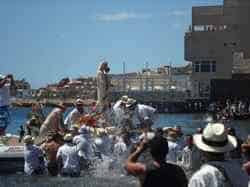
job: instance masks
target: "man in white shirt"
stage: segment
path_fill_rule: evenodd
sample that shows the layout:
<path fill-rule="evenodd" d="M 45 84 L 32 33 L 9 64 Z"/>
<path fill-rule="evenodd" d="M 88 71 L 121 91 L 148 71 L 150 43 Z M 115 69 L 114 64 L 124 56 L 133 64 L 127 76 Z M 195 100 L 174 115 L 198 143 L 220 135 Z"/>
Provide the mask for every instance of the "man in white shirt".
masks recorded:
<path fill-rule="evenodd" d="M 76 124 L 78 123 L 80 118 L 86 114 L 83 107 L 84 105 L 84 101 L 81 99 L 77 99 L 75 103 L 75 107 L 67 116 L 64 122 L 65 126 L 66 124 L 68 129 L 70 129 L 71 126 Z"/>
<path fill-rule="evenodd" d="M 10 92 L 13 92 L 15 87 L 14 84 L 14 80 L 13 75 L 8 75 L 6 76 L 0 75 L 0 114 L 1 120 L 0 125 L 1 123 L 0 130 L 0 135 L 4 135 L 5 134 L 5 130 L 9 124 L 10 122 L 9 106 L 10 104 L 10 95 L 15 94 Z"/>
<path fill-rule="evenodd" d="M 243 171 L 241 167 L 238 163 L 225 159 L 225 155 L 226 153 L 235 149 L 237 145 L 237 142 L 235 138 L 229 135 L 223 124 L 217 123 L 213 124 L 211 123 L 207 125 L 202 134 L 198 134 L 194 135 L 194 142 L 195 144 L 201 152 L 205 162 L 202 166 L 191 178 L 189 182 L 189 187 L 225 187 L 229 186 L 232 187 L 247 187 L 249 179 L 245 171 Z"/>
<path fill-rule="evenodd" d="M 80 175 L 80 158 L 78 154 L 79 148 L 78 150 L 77 146 L 72 143 L 73 137 L 71 134 L 66 134 L 64 137 L 65 144 L 58 149 L 57 156 L 57 161 L 59 166 L 59 170 L 61 175 L 67 177 L 79 177 Z"/>
<path fill-rule="evenodd" d="M 24 168 L 24 172 L 28 175 L 41 175 L 45 173 L 45 162 L 43 157 L 43 153 L 41 149 L 35 145 L 34 144 L 34 139 L 29 135 L 28 135 L 24 137 L 24 162 L 25 160 Z"/>
<path fill-rule="evenodd" d="M 168 128 L 167 136 L 169 151 L 168 155 L 167 153 L 166 161 L 170 163 L 177 164 L 178 160 L 179 161 L 181 157 L 182 148 L 181 150 L 181 145 L 179 145 L 178 140 L 178 135 L 176 131 L 172 128 L 170 128 L 169 130 Z"/>
<path fill-rule="evenodd" d="M 122 96 L 121 99 L 116 102 L 113 107 L 114 119 L 116 126 L 121 127 L 123 126 L 123 124 L 125 116 L 125 109 L 126 103 L 128 100 L 128 96 Z"/>
<path fill-rule="evenodd" d="M 93 144 L 91 134 L 90 128 L 86 126 L 82 126 L 79 130 L 79 135 L 74 137 L 73 139 L 73 143 L 77 145 L 79 151 L 79 155 L 84 161 L 89 163 L 90 161 L 94 159 L 94 155 Z M 86 164 L 85 162 L 84 164 Z"/>
<path fill-rule="evenodd" d="M 182 158 L 180 164 L 184 169 L 187 176 L 189 178 L 192 176 L 193 172 L 197 171 L 200 168 L 201 164 L 201 156 L 199 150 L 194 146 L 193 141 L 193 137 L 192 135 L 188 135 L 186 139 L 187 146 L 183 149 L 182 154 Z"/>
<path fill-rule="evenodd" d="M 156 114 L 156 109 L 150 106 L 141 104 L 138 104 L 136 100 L 132 99 L 128 99 L 126 106 L 126 107 L 129 111 L 133 119 L 133 125 L 139 125 L 140 128 L 146 128 L 150 129 L 154 123 L 155 118 Z"/>

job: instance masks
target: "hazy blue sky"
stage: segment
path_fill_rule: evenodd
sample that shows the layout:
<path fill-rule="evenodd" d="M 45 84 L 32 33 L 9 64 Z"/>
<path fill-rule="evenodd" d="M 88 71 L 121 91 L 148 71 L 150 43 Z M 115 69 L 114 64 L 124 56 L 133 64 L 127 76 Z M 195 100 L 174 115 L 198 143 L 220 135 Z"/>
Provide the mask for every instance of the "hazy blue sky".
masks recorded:
<path fill-rule="evenodd" d="M 26 78 L 35 87 L 45 86 L 48 83 L 55 82 L 64 77 L 73 77 L 95 75 L 97 67 L 101 59 L 106 59 L 110 64 L 112 73 L 118 73 L 122 72 L 122 61 L 126 62 L 127 71 L 139 71 L 144 65 L 147 60 L 151 68 L 171 62 L 176 65 L 184 64 L 184 33 L 191 22 L 191 6 L 222 4 L 222 0 L 0 0 L 0 73 L 4 74 L 8 73 L 12 73 L 18 78 Z"/>

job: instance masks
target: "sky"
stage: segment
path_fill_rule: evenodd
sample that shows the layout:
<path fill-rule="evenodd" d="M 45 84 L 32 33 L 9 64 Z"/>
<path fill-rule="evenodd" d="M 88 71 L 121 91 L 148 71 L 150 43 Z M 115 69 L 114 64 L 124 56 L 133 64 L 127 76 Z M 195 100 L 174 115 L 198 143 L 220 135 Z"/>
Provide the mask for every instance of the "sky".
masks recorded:
<path fill-rule="evenodd" d="M 184 35 L 191 23 L 191 12 L 192 6 L 221 5 L 223 0 L 20 0 L 0 0 L 0 74 L 13 74 L 17 80 L 24 78 L 31 83 L 33 88 L 43 87 L 50 83 L 54 83 L 65 77 L 76 78 L 80 76 L 95 76 L 98 65 L 103 60 L 108 61 L 111 69 L 111 73 L 122 73 L 123 69 L 122 63 L 126 62 L 126 72 L 138 72 L 148 63 L 150 68 L 157 68 L 158 66 L 171 64 L 178 66 L 185 64 L 184 57 Z"/>

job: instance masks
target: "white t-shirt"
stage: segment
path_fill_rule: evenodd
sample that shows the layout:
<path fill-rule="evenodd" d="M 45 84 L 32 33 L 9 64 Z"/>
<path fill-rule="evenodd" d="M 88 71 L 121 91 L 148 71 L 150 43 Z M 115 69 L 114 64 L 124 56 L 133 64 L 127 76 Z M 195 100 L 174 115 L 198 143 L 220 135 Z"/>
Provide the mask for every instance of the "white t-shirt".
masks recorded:
<path fill-rule="evenodd" d="M 182 151 L 181 147 L 177 142 L 171 141 L 169 139 L 168 143 L 169 151 L 166 157 L 167 162 L 173 163 L 176 164 L 178 160 L 179 159 L 180 159 Z"/>
<path fill-rule="evenodd" d="M 153 120 L 152 118 L 153 118 L 156 111 L 156 109 L 150 106 L 146 105 L 138 104 L 137 107 L 136 112 L 140 120 L 141 118 L 142 120 L 146 118 L 147 117 Z"/>
<path fill-rule="evenodd" d="M 5 84 L 1 89 L 0 87 L 0 107 L 5 106 L 9 106 L 10 102 L 10 86 Z"/>
<path fill-rule="evenodd" d="M 77 146 L 73 146 L 72 144 L 66 143 L 64 145 L 59 148 L 57 154 L 57 158 L 60 157 L 62 158 L 63 165 L 61 173 L 76 173 L 80 172 L 80 158 L 78 154 L 78 151 Z"/>
<path fill-rule="evenodd" d="M 227 186 L 234 187 L 247 187 L 248 185 L 248 177 L 246 173 L 241 169 L 240 165 L 235 162 L 228 161 L 224 161 L 222 162 L 211 162 L 203 165 L 200 170 L 197 171 L 191 178 L 189 182 L 189 187 L 229 187 Z M 215 168 L 218 166 L 223 169 L 223 173 L 219 169 Z M 226 173 L 228 179 L 227 181 L 226 177 L 224 173 Z"/>
<path fill-rule="evenodd" d="M 116 156 L 120 156 L 127 151 L 127 147 L 123 140 L 122 139 L 118 139 L 120 140 L 114 145 L 114 153 Z"/>
<path fill-rule="evenodd" d="M 79 156 L 84 158 L 88 160 L 92 160 L 94 157 L 94 152 L 92 143 L 90 139 L 91 138 L 88 138 L 81 134 L 82 135 L 75 136 L 73 140 L 73 143 L 77 145 L 77 149 L 79 150 Z"/>
<path fill-rule="evenodd" d="M 68 115 L 65 120 L 64 123 L 65 124 L 66 124 L 68 129 L 73 125 L 77 123 L 80 118 L 86 114 L 85 112 L 81 113 L 75 108 L 68 114 Z"/>

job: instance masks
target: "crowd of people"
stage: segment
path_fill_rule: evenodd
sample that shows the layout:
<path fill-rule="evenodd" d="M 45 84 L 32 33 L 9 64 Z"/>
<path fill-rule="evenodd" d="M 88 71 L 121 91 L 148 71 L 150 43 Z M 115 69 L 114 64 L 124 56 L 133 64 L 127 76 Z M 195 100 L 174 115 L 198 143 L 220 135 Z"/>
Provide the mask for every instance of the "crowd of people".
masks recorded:
<path fill-rule="evenodd" d="M 239 119 L 249 119 L 250 117 L 250 101 L 247 99 L 225 99 L 227 100 L 222 99 L 217 102 L 214 102 L 209 105 L 208 111 L 213 113 L 215 118 L 218 120 L 220 119 L 224 120 Z"/>
<path fill-rule="evenodd" d="M 87 171 L 92 167 L 98 167 L 94 162 L 108 158 L 112 158 L 114 162 L 118 160 L 120 165 L 124 165 L 127 174 L 132 175 L 138 178 L 142 186 L 169 186 L 210 187 L 231 186 L 240 187 L 244 187 L 248 186 L 250 170 L 250 136 L 245 143 L 236 135 L 235 129 L 231 128 L 227 128 L 221 123 L 210 123 L 203 129 L 199 128 L 195 134 L 186 135 L 182 132 L 182 128 L 178 126 L 153 129 L 156 116 L 156 110 L 149 106 L 140 104 L 135 100 L 124 95 L 113 107 L 114 115 L 111 115 L 114 119 L 116 126 L 110 127 L 102 122 L 94 127 L 87 124 L 76 125 L 82 114 L 89 115 L 84 112 L 83 103 L 79 98 L 75 101 L 75 107 L 68 115 L 63 122 L 63 114 L 66 111 L 65 106 L 59 105 L 51 112 L 41 125 L 40 131 L 45 139 L 39 146 L 34 144 L 34 138 L 31 134 L 25 136 L 23 140 L 25 147 L 25 173 L 29 175 L 43 175 L 47 173 L 52 176 L 79 177 L 81 173 Z M 127 158 L 121 161 L 118 157 Z"/>
<path fill-rule="evenodd" d="M 39 103 L 33 105 L 25 125 L 20 127 L 20 135 L 19 142 L 24 142 L 24 172 L 30 176 L 44 175 L 70 177 L 80 177 L 83 173 L 88 172 L 94 168 L 98 170 L 98 164 L 108 158 L 112 159 L 109 169 L 113 169 L 117 163 L 125 169 L 125 174 L 137 177 L 142 187 L 164 186 L 179 187 L 247 187 L 249 182 L 250 168 L 250 136 L 245 142 L 239 138 L 234 128 L 227 128 L 219 118 L 210 123 L 204 128 L 199 128 L 195 134 L 184 135 L 180 126 L 159 128 L 154 128 L 157 122 L 157 112 L 155 108 L 138 103 L 135 99 L 123 95 L 112 107 L 108 100 L 109 82 L 107 74 L 109 70 L 107 63 L 102 63 L 98 71 L 98 86 L 99 91 L 97 105 L 89 111 L 85 110 L 83 100 L 79 99 L 75 100 L 75 107 L 64 117 L 67 107 L 64 103 L 58 103 L 48 116 L 44 115 L 42 107 Z M 8 112 L 9 102 L 5 103 L 13 81 L 13 75 L 0 76 L 0 111 Z M 241 112 L 249 111 L 243 101 L 236 104 L 227 101 L 225 107 L 226 111 Z M 215 104 L 210 108 L 218 109 Z M 6 127 L 2 127 L 3 132 Z"/>

